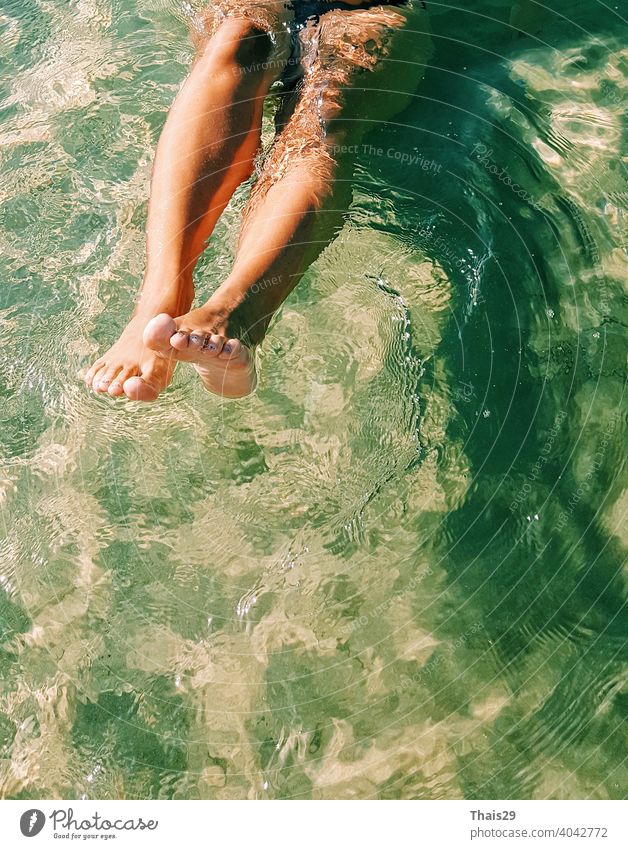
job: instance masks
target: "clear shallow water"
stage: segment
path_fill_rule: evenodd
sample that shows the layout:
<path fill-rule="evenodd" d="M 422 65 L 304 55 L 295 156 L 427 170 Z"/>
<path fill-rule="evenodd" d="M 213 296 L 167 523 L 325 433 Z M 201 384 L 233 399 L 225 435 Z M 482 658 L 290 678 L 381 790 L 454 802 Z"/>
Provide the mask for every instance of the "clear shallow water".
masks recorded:
<path fill-rule="evenodd" d="M 0 791 L 4 797 L 617 798 L 625 795 L 626 662 L 624 441 L 626 217 L 623 24 L 614 6 L 558 4 L 535 37 L 516 37 L 504 3 L 476 2 L 473 14 L 430 3 L 436 51 L 415 105 L 395 122 L 373 134 L 359 164 L 354 202 L 346 227 L 287 303 L 264 346 L 261 385 L 255 397 L 233 404 L 207 397 L 183 368 L 157 405 L 146 407 L 109 402 L 86 393 L 74 373 L 116 336 L 128 315 L 142 269 L 144 217 L 152 151 L 167 110 L 191 60 L 185 8 L 170 0 L 7 0 L 0 18 L 0 226 L 0 449 L 2 453 L 0 571 Z M 198 275 L 200 293 L 209 292 L 229 267 L 244 190 L 221 221 Z"/>

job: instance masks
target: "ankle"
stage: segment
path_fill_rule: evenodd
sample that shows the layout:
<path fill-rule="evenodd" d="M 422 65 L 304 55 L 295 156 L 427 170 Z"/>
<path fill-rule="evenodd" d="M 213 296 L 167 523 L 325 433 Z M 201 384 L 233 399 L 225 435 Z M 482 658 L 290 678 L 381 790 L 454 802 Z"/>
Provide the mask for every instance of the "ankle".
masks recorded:
<path fill-rule="evenodd" d="M 278 276 L 267 276 L 260 278 L 253 278 L 248 275 L 240 275 L 228 277 L 209 299 L 207 305 L 212 311 L 225 317 L 231 332 L 238 337 L 245 336 L 251 344 L 258 344 L 264 337 L 272 316 L 281 302 L 276 300 L 276 292 L 284 287 L 279 286 L 284 280 Z"/>
<path fill-rule="evenodd" d="M 159 278 L 147 274 L 140 292 L 136 300 L 136 307 L 133 315 L 151 318 L 160 313 L 167 313 L 173 317 L 180 315 L 188 311 L 194 298 L 194 288 L 191 275 L 181 275 L 170 283 L 164 282 L 164 275 Z"/>

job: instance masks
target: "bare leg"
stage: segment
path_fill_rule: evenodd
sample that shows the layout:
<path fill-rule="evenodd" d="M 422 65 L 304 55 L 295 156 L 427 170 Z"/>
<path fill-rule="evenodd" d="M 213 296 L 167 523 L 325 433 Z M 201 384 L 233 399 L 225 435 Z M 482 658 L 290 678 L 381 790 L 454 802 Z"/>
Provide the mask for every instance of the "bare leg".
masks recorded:
<path fill-rule="evenodd" d="M 190 308 L 193 298 L 192 270 L 218 218 L 238 185 L 250 176 L 259 144 L 263 99 L 282 66 L 276 49 L 274 62 L 268 62 L 273 46 L 269 34 L 245 18 L 230 18 L 220 25 L 212 38 L 204 44 L 190 74 L 171 109 L 158 145 L 153 171 L 147 228 L 147 260 L 145 277 L 134 315 L 116 344 L 89 369 L 85 379 L 94 390 L 114 396 L 125 394 L 132 399 L 153 400 L 170 380 L 174 365 L 172 360 L 146 348 L 141 337 L 148 321 L 164 311 L 177 314 Z"/>
<path fill-rule="evenodd" d="M 335 11 L 324 15 L 319 26 L 302 34 L 313 57 L 294 111 L 278 137 L 253 192 L 245 216 L 233 270 L 205 305 L 175 319 L 164 313 L 149 323 L 144 337 L 147 345 L 162 352 L 174 347 L 178 359 L 194 363 L 208 390 L 230 397 L 238 397 L 252 391 L 255 381 L 250 347 L 262 340 L 271 317 L 339 227 L 349 202 L 352 161 L 365 130 L 398 114 L 412 99 L 430 52 L 424 14 L 416 15 L 410 24 L 407 12 L 380 6 L 369 10 Z"/>

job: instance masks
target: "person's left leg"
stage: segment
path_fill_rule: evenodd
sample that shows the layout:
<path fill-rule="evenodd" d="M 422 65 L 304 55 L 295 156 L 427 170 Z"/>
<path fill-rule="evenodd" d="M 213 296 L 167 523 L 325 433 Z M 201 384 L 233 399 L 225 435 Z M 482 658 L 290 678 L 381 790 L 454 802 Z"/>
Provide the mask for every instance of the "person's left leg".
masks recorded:
<path fill-rule="evenodd" d="M 207 389 L 228 397 L 241 397 L 252 390 L 255 380 L 251 348 L 262 339 L 272 316 L 319 253 L 325 248 L 339 228 L 350 201 L 352 165 L 365 131 L 394 117 L 412 100 L 431 50 L 425 15 L 388 7 L 376 7 L 365 10 L 326 13 L 318 26 L 302 33 L 307 47 L 315 57 L 307 69 L 301 93 L 292 114 L 278 136 L 254 189 L 245 215 L 233 271 L 205 305 L 177 318 L 162 313 L 148 325 L 143 339 L 149 347 L 162 352 L 174 351 L 177 359 L 194 363 Z"/>
<path fill-rule="evenodd" d="M 219 217 L 238 185 L 249 177 L 259 148 L 263 102 L 274 79 L 279 75 L 288 56 L 289 40 L 284 25 L 289 13 L 269 0 L 225 0 L 226 13 L 214 23 L 212 36 L 199 42 L 199 51 L 191 72 L 171 108 L 159 141 L 153 169 L 146 235 L 146 272 L 135 312 L 117 342 L 89 368 L 84 381 L 97 392 L 139 400 L 154 400 L 171 379 L 174 364 L 172 357 L 165 358 L 146 348 L 142 338 L 147 322 L 163 311 L 181 312 L 189 309 L 194 296 L 192 271 Z"/>

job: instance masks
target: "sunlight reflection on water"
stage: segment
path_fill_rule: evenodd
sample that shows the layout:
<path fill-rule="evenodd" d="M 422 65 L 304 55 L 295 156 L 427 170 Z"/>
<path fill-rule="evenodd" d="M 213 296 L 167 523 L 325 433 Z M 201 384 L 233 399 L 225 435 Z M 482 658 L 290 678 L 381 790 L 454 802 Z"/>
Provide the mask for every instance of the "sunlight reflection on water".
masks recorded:
<path fill-rule="evenodd" d="M 600 6 L 571 26 L 549 19 L 540 39 L 513 37 L 504 3 L 485 3 L 488 18 L 434 13 L 436 56 L 414 108 L 376 134 L 376 150 L 418 151 L 440 169 L 414 170 L 393 156 L 365 154 L 359 162 L 353 206 L 345 227 L 290 298 L 261 350 L 261 387 L 251 399 L 228 403 L 207 397 L 185 368 L 154 406 L 123 404 L 87 394 L 76 375 L 122 328 L 142 273 L 144 221 L 152 152 L 166 112 L 190 61 L 186 7 L 175 0 L 10 3 L 2 18 L 2 150 L 0 344 L 0 508 L 0 791 L 4 797 L 173 798 L 220 797 L 619 798 L 626 780 L 617 739 L 626 695 L 620 688 L 626 619 L 619 569 L 626 498 L 622 483 L 623 316 L 626 190 L 620 157 L 623 54 Z M 210 291 L 229 269 L 245 187 L 224 215 L 198 272 L 200 293 Z"/>

